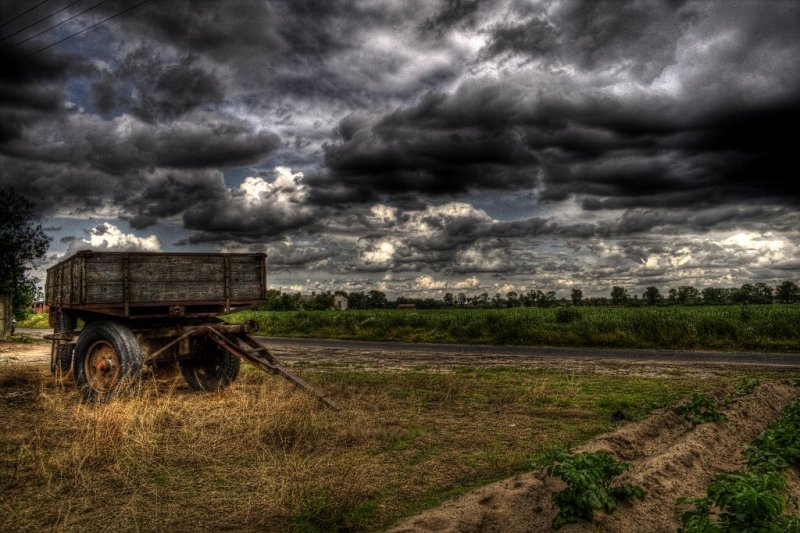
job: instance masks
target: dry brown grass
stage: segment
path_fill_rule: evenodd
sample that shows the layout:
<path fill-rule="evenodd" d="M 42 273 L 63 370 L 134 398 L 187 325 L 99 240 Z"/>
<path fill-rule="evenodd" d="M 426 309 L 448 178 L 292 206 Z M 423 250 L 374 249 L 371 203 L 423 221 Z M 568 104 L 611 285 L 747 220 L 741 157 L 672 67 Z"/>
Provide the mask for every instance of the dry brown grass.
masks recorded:
<path fill-rule="evenodd" d="M 146 379 L 134 393 L 103 404 L 80 404 L 69 379 L 55 380 L 43 368 L 0 364 L 0 531 L 60 530 L 67 531 L 191 530 L 282 531 L 362 530 L 380 528 L 411 512 L 471 486 L 528 468 L 531 460 L 556 446 L 582 440 L 610 427 L 609 414 L 619 407 L 636 414 L 669 402 L 690 389 L 715 387 L 724 377 L 699 381 L 679 376 L 651 379 L 530 372 L 495 371 L 379 373 L 338 370 L 307 370 L 304 376 L 319 384 L 344 407 L 340 413 L 318 407 L 316 401 L 277 378 L 248 369 L 234 386 L 218 394 L 193 393 L 180 378 L 159 376 Z"/>

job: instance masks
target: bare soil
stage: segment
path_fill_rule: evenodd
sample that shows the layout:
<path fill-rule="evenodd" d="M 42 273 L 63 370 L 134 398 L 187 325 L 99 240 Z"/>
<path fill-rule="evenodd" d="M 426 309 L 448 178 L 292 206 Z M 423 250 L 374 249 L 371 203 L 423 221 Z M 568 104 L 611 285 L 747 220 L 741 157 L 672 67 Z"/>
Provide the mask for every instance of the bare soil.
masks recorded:
<path fill-rule="evenodd" d="M 14 362 L 30 364 L 49 364 L 51 344 L 48 342 L 33 340 L 29 342 L 0 342 L 0 363 L 9 362 Z"/>
<path fill-rule="evenodd" d="M 628 424 L 612 432 L 599 437 L 574 452 L 603 450 L 631 463 L 631 469 L 619 477 L 619 483 L 631 483 L 645 489 L 645 500 L 621 505 L 613 515 L 598 514 L 593 524 L 570 524 L 560 531 L 606 531 L 613 532 L 676 531 L 680 525 L 679 510 L 675 502 L 680 496 L 703 496 L 707 485 L 717 473 L 734 471 L 744 467 L 742 448 L 768 426 L 799 393 L 796 385 L 785 381 L 771 381 L 763 384 L 752 394 L 734 401 L 726 411 L 727 422 L 703 424 L 693 427 L 668 409 L 663 409 L 640 421 Z M 481 488 L 410 519 L 393 529 L 394 533 L 423 532 L 523 532 L 548 530 L 557 512 L 551 504 L 551 495 L 565 487 L 563 482 L 539 471 L 518 476 Z M 798 495 L 799 472 L 795 469 L 789 473 L 790 484 Z"/>

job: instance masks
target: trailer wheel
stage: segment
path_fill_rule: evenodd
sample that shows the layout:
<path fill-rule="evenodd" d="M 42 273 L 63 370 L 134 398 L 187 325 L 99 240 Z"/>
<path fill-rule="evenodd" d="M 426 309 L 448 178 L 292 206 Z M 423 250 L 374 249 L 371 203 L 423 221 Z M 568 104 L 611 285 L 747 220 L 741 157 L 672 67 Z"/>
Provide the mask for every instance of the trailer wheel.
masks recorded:
<path fill-rule="evenodd" d="M 125 325 L 113 322 L 93 322 L 86 326 L 79 337 L 74 353 L 75 376 L 78 389 L 86 400 L 106 400 L 122 388 L 140 381 L 142 368 L 142 359 L 139 346 L 131 330 Z"/>
<path fill-rule="evenodd" d="M 197 339 L 198 344 L 193 351 L 199 354 L 193 358 L 180 361 L 181 372 L 185 379 L 192 389 L 199 391 L 213 392 L 227 386 L 236 379 L 240 370 L 241 360 L 237 357 L 230 354 L 214 342 L 208 339 Z"/>
<path fill-rule="evenodd" d="M 70 370 L 73 360 L 73 355 L 75 344 L 71 343 L 66 344 L 61 344 L 57 347 L 55 363 L 56 369 L 65 374 Z"/>

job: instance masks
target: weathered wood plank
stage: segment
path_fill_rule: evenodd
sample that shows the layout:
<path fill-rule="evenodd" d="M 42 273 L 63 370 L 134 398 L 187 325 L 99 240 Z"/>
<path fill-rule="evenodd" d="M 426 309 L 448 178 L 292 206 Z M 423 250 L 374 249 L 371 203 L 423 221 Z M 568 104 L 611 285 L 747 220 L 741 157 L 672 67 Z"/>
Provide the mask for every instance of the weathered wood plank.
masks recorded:
<path fill-rule="evenodd" d="M 113 281 L 117 281 L 121 282 L 123 277 L 123 265 L 121 261 L 112 263 L 106 262 L 87 261 L 84 271 L 85 281 L 89 283 Z"/>
<path fill-rule="evenodd" d="M 166 282 L 132 283 L 130 289 L 131 304 L 142 304 L 150 302 L 199 301 L 224 301 L 224 287 L 219 283 L 210 283 L 202 282 Z"/>
<path fill-rule="evenodd" d="M 252 299 L 257 300 L 261 298 L 261 286 L 260 282 L 250 283 L 236 283 L 231 285 L 231 300 L 245 300 Z"/>
<path fill-rule="evenodd" d="M 52 305 L 63 302 L 64 306 L 75 305 L 99 305 L 124 306 L 124 261 L 129 265 L 128 285 L 131 305 L 157 305 L 163 302 L 218 302 L 223 306 L 226 300 L 225 287 L 225 261 L 229 263 L 230 286 L 229 299 L 238 301 L 261 300 L 265 274 L 262 255 L 192 254 L 151 254 L 135 253 L 129 254 L 94 252 L 88 254 L 80 253 L 48 269 L 45 294 L 47 302 Z"/>
<path fill-rule="evenodd" d="M 123 300 L 123 284 L 121 281 L 116 283 L 95 283 L 87 285 L 86 304 L 121 304 Z"/>

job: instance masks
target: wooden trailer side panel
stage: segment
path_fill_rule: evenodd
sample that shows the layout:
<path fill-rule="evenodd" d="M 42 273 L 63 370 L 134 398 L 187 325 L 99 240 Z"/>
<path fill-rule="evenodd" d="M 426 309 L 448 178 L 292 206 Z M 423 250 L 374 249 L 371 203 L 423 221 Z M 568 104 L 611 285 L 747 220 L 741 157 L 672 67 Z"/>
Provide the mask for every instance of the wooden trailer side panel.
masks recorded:
<path fill-rule="evenodd" d="M 204 314 L 225 311 L 232 307 L 256 304 L 266 299 L 266 279 L 265 256 L 261 254 L 192 254 L 81 252 L 47 270 L 46 299 L 51 306 L 66 308 L 77 308 L 124 316 L 134 316 L 133 308 L 150 308 L 140 313 L 165 314 L 182 313 L 181 306 L 205 307 Z"/>
<path fill-rule="evenodd" d="M 81 267 L 83 258 L 73 257 L 54 266 L 47 270 L 45 301 L 48 305 L 63 306 L 80 304 L 82 300 L 81 289 L 82 291 L 82 274 Z"/>

